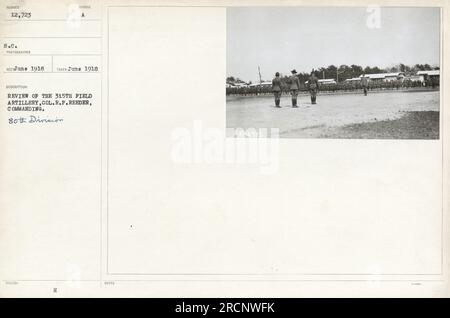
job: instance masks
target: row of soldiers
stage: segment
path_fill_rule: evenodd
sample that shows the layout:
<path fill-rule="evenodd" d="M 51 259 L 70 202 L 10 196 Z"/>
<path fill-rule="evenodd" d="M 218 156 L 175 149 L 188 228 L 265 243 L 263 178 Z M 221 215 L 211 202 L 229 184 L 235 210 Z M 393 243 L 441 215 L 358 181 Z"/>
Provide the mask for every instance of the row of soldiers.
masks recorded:
<path fill-rule="evenodd" d="M 433 88 L 433 83 L 435 88 L 439 86 L 438 80 L 433 81 L 429 80 L 424 80 L 426 82 L 407 80 L 399 80 L 384 82 L 386 81 L 368 81 L 368 85 L 367 88 L 369 92 L 372 90 L 387 90 L 424 87 Z M 269 94 L 273 96 L 272 81 L 270 86 L 233 87 L 227 87 L 226 92 L 227 95 L 239 95 L 248 96 Z M 343 81 L 339 83 L 331 84 L 321 84 L 319 78 L 319 88 L 320 92 L 342 92 L 340 91 L 350 92 L 360 90 L 363 92 L 363 88 L 360 80 L 356 82 L 349 82 Z M 288 93 L 290 94 L 289 86 L 281 74 L 282 88 L 282 95 Z M 307 83 L 303 84 L 300 78 L 301 86 L 299 93 L 301 97 L 301 93 L 307 91 Z"/>
<path fill-rule="evenodd" d="M 295 69 L 293 69 L 289 78 L 288 82 L 292 100 L 292 107 L 297 108 L 297 100 L 298 94 L 300 87 L 300 82 Z M 317 78 L 313 69 L 307 82 L 307 88 L 310 92 L 311 104 L 316 104 L 316 100 L 319 87 L 319 82 Z M 282 92 L 282 83 L 279 72 L 276 72 L 275 77 L 272 81 L 272 89 L 274 94 L 275 100 L 275 107 L 281 108 L 280 104 L 280 100 Z M 364 73 L 361 79 L 361 84 L 365 95 L 367 95 L 368 83 L 368 79 Z"/>

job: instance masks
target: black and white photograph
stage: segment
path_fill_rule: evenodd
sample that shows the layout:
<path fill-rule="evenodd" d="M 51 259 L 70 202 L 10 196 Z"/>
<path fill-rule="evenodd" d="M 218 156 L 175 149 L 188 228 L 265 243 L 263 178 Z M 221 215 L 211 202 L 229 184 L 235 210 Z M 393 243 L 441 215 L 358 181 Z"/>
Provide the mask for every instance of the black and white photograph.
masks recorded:
<path fill-rule="evenodd" d="M 370 6 L 366 7 L 235 7 L 227 9 L 227 67 L 226 90 L 226 124 L 230 131 L 234 128 L 278 128 L 280 138 L 412 139 L 439 139 L 440 81 L 440 8 L 410 7 L 389 7 Z"/>

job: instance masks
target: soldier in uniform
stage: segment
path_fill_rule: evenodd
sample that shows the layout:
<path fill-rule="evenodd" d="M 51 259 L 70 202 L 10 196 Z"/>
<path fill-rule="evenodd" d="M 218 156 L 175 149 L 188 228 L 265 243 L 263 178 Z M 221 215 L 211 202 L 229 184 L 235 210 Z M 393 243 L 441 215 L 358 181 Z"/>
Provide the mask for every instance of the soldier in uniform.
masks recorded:
<path fill-rule="evenodd" d="M 311 98 L 311 102 L 312 104 L 316 104 L 316 98 L 319 87 L 319 83 L 317 77 L 315 76 L 314 69 L 313 69 L 310 76 L 308 80 L 308 88 L 310 92 Z"/>
<path fill-rule="evenodd" d="M 272 81 L 272 90 L 274 94 L 275 100 L 275 107 L 280 108 L 280 100 L 282 92 L 282 86 L 279 72 L 276 72 L 275 77 Z"/>
<path fill-rule="evenodd" d="M 367 96 L 368 86 L 368 77 L 365 76 L 365 73 L 363 73 L 361 79 L 361 84 L 363 88 L 364 94 L 366 96 Z"/>
<path fill-rule="evenodd" d="M 298 93 L 300 86 L 300 82 L 298 76 L 296 75 L 297 73 L 295 69 L 291 71 L 292 74 L 289 80 L 290 84 L 290 88 L 292 100 L 292 107 L 296 108 L 297 107 L 297 99 Z"/>

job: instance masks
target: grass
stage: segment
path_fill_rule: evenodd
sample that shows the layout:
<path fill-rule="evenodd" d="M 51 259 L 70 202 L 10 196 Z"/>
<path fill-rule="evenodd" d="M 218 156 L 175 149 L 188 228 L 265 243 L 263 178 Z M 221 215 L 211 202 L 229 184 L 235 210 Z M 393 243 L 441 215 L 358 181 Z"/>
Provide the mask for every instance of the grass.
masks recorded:
<path fill-rule="evenodd" d="M 331 127 L 321 134 L 318 138 L 337 138 L 360 139 L 439 139 L 439 111 L 412 111 L 406 113 L 399 119 L 352 124 L 340 127 Z"/>

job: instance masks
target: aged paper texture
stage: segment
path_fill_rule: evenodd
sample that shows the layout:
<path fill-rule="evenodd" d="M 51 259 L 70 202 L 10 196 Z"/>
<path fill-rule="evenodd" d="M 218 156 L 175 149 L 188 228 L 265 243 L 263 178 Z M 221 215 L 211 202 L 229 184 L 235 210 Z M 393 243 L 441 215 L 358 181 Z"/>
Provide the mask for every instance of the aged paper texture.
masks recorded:
<path fill-rule="evenodd" d="M 449 1 L 106 1 L 56 1 L 8 0 L 1 3 L 0 158 L 0 297 L 90 297 L 444 297 L 449 296 L 448 148 L 449 118 L 448 79 L 450 8 Z"/>

